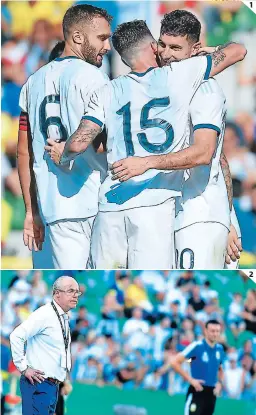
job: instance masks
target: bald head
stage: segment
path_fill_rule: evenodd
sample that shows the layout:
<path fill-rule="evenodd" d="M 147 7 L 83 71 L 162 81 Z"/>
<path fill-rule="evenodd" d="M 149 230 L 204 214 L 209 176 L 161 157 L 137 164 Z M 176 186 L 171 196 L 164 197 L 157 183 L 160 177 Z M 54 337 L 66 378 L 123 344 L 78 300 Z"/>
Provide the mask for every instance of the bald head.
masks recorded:
<path fill-rule="evenodd" d="M 58 278 L 57 278 L 53 285 L 53 297 L 54 299 L 65 312 L 69 311 L 72 308 L 76 307 L 76 306 L 78 302 L 79 290 L 79 286 L 77 282 L 73 277 L 67 276 L 62 276 Z"/>

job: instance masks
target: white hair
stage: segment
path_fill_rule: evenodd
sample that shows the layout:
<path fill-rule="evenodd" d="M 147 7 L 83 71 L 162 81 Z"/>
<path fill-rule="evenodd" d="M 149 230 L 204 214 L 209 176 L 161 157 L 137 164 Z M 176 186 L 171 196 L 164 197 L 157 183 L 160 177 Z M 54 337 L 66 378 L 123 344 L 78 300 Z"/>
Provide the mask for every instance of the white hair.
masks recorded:
<path fill-rule="evenodd" d="M 66 278 L 70 278 L 74 279 L 72 277 L 68 276 L 62 276 L 58 278 L 57 278 L 54 283 L 53 286 L 53 295 L 57 292 L 55 291 L 61 290 L 63 288 L 63 284 Z"/>

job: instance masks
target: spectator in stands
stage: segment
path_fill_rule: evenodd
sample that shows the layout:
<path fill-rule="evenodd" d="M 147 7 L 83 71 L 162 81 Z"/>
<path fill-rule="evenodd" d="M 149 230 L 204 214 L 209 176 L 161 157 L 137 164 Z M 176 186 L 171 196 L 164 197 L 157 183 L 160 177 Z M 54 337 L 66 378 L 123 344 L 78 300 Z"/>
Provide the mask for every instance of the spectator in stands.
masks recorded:
<path fill-rule="evenodd" d="M 156 324 L 154 328 L 154 346 L 153 355 L 156 360 L 162 360 L 163 356 L 164 348 L 167 338 L 171 338 L 172 332 L 171 325 L 171 321 L 170 317 L 166 316 L 167 317 L 163 317 L 159 324 Z"/>
<path fill-rule="evenodd" d="M 255 154 L 256 152 L 256 121 L 254 117 L 250 114 L 245 112 L 241 112 L 236 115 L 235 120 L 237 124 L 241 129 L 242 130 L 245 141 L 250 151 Z M 256 75 L 255 77 L 255 83 L 256 81 Z"/>
<path fill-rule="evenodd" d="M 47 294 L 47 287 L 46 282 L 42 279 L 43 273 L 42 275 L 42 271 L 35 271 L 33 274 L 32 278 L 31 283 L 32 288 L 31 293 L 34 300 L 35 301 L 37 301 L 37 305 L 38 304 L 42 303 L 43 300 Z"/>
<path fill-rule="evenodd" d="M 1 332 L 1 361 L 0 359 L 2 384 L 1 393 L 1 414 L 4 415 L 5 413 L 5 397 L 7 393 L 8 389 L 8 376 L 9 378 L 8 370 L 11 359 L 10 345 L 9 340 L 4 334 L 5 333 Z"/>
<path fill-rule="evenodd" d="M 137 307 L 132 311 L 132 318 L 128 319 L 124 324 L 122 333 L 126 338 L 135 332 L 139 330 L 140 330 L 145 333 L 148 333 L 149 329 L 149 324 L 147 321 L 143 320 L 143 312 L 141 308 Z"/>
<path fill-rule="evenodd" d="M 79 336 L 86 336 L 86 335 L 91 327 L 93 326 L 94 320 L 88 313 L 87 308 L 83 305 L 81 305 L 78 310 L 78 314 L 74 322 L 75 324 L 72 331 L 72 341 L 76 341 L 77 340 Z"/>
<path fill-rule="evenodd" d="M 143 388 L 151 390 L 158 390 L 160 389 L 161 381 L 161 377 L 156 368 L 154 371 L 147 374 L 144 380 L 143 384 Z"/>
<path fill-rule="evenodd" d="M 164 310 L 168 313 L 170 309 L 171 305 L 174 301 L 178 301 L 180 305 L 180 311 L 183 315 L 184 314 L 187 306 L 187 294 L 188 290 L 190 290 L 192 286 L 191 282 L 185 279 L 181 286 L 180 287 L 179 289 L 177 285 L 175 287 L 169 289 L 165 294 L 164 300 L 163 303 L 164 307 L 160 307 L 158 308 L 162 311 Z M 179 283 L 179 284 L 184 280 L 180 280 L 182 279 L 178 280 L 177 284 Z M 187 283 L 185 283 L 185 280 L 186 280 Z"/>
<path fill-rule="evenodd" d="M 228 314 L 228 323 L 231 330 L 235 338 L 237 338 L 241 332 L 245 330 L 245 324 L 241 316 L 241 314 L 243 310 L 243 305 L 242 301 L 243 299 L 241 294 L 239 293 L 234 293 L 233 297 L 233 301 L 231 303 L 229 307 Z"/>
<path fill-rule="evenodd" d="M 27 44 L 28 49 L 26 58 L 25 67 L 26 73 L 28 77 L 32 74 L 43 65 L 47 63 L 50 50 L 52 49 L 53 37 L 52 30 L 52 26 L 49 21 L 43 19 L 37 20 L 34 24 L 30 38 Z"/>
<path fill-rule="evenodd" d="M 171 328 L 174 329 L 180 329 L 183 319 L 184 314 L 180 311 L 180 304 L 179 300 L 173 300 L 175 301 L 171 302 L 169 312 L 168 314 L 171 320 Z"/>
<path fill-rule="evenodd" d="M 195 324 L 193 320 L 189 317 L 187 318 L 185 318 L 182 322 L 181 327 L 179 331 L 179 342 L 178 347 L 177 345 L 178 350 L 182 350 L 187 346 L 192 343 L 195 339 L 196 330 L 195 329 Z"/>
<path fill-rule="evenodd" d="M 115 384 L 116 380 L 117 372 L 119 372 L 123 364 L 120 353 L 114 353 L 114 354 L 110 356 L 109 361 L 104 365 L 103 370 L 103 379 L 106 384 Z"/>
<path fill-rule="evenodd" d="M 127 289 L 130 284 L 130 273 L 126 271 L 116 271 L 114 283 L 111 285 L 109 294 L 112 294 L 112 292 L 116 292 L 116 300 L 118 304 L 124 308 L 125 302 L 125 297 Z"/>
<path fill-rule="evenodd" d="M 251 331 L 256 334 L 256 290 L 254 289 L 250 289 L 252 290 L 248 290 L 245 302 L 244 303 L 244 310 L 242 313 L 242 317 L 244 320 L 246 326 L 246 330 Z"/>
<path fill-rule="evenodd" d="M 236 399 L 240 399 L 243 391 L 245 387 L 245 377 L 246 373 L 244 369 L 241 367 L 237 366 L 237 355 L 233 353 L 229 357 L 229 362 L 230 364 L 228 368 L 224 369 L 224 375 L 223 388 L 228 398 Z"/>
<path fill-rule="evenodd" d="M 223 149 L 226 156 L 228 160 L 232 178 L 237 179 L 243 182 L 243 187 L 245 191 L 251 184 L 255 183 L 256 171 L 256 156 L 248 150 L 244 144 L 242 132 L 237 124 L 231 122 L 227 122 L 226 127 L 224 141 L 224 145 Z"/>
<path fill-rule="evenodd" d="M 120 387 L 122 387 L 126 389 L 128 388 L 132 388 L 136 379 L 137 372 L 136 371 L 135 363 L 133 360 L 129 360 L 131 361 L 126 362 L 125 366 L 117 371 L 116 376 L 116 385 Z"/>
<path fill-rule="evenodd" d="M 211 300 L 215 298 L 218 298 L 218 292 L 215 290 L 211 289 L 211 282 L 208 280 L 206 280 L 201 288 L 201 295 L 204 301 L 207 303 Z"/>
<path fill-rule="evenodd" d="M 101 372 L 102 374 L 102 367 L 98 360 L 93 356 L 89 355 L 85 362 L 84 362 L 79 366 L 77 375 L 76 379 L 81 383 L 92 384 L 98 383 L 102 377 Z"/>
<path fill-rule="evenodd" d="M 133 281 L 128 287 L 126 291 L 125 298 L 125 304 L 126 312 L 128 312 L 134 308 L 135 307 L 139 307 L 149 312 L 151 312 L 153 308 L 151 303 L 149 300 L 147 292 L 141 279 L 138 275 L 137 277 L 135 277 Z"/>
<path fill-rule="evenodd" d="M 192 308 L 193 312 L 194 313 L 195 313 L 202 310 L 205 306 L 205 302 L 202 298 L 200 292 L 200 286 L 196 284 L 194 284 L 192 288 L 192 294 L 188 301 L 188 305 Z"/>
<path fill-rule="evenodd" d="M 218 301 L 217 299 L 213 299 L 207 304 L 206 305 L 202 311 L 197 312 L 195 317 L 197 325 L 201 327 L 202 328 L 206 322 L 212 319 L 222 322 L 222 311 L 219 306 Z"/>

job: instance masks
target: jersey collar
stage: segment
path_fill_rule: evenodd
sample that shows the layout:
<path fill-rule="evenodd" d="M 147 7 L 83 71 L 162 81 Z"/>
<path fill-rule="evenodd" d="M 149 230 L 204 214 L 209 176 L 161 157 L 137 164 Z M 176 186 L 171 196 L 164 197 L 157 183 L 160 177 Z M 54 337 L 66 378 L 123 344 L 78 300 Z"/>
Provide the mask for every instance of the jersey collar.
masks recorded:
<path fill-rule="evenodd" d="M 144 72 L 139 73 L 141 72 L 133 72 L 135 71 L 130 72 L 130 74 L 134 74 L 139 77 L 143 77 L 145 75 L 150 71 L 154 69 L 155 69 L 155 67 L 151 67 L 149 68 Z"/>
<path fill-rule="evenodd" d="M 81 59 L 79 57 L 75 56 L 68 56 L 64 57 L 61 57 L 63 58 L 59 57 L 53 60 L 56 61 L 62 61 L 66 59 Z"/>
<path fill-rule="evenodd" d="M 59 314 L 60 315 L 64 315 L 65 313 L 65 311 L 57 304 L 55 300 L 53 300 L 53 302 L 55 305 Z"/>

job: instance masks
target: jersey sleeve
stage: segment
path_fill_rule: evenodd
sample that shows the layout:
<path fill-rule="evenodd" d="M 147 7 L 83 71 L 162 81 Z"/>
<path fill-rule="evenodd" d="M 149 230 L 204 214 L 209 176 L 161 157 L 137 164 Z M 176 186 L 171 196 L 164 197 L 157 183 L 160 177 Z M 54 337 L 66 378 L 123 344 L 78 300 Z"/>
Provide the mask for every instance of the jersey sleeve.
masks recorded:
<path fill-rule="evenodd" d="M 223 121 L 223 115 L 225 111 L 225 97 L 220 88 L 216 85 L 216 81 L 212 78 L 211 80 L 203 82 L 199 87 L 195 93 L 190 104 L 190 111 L 191 119 L 194 131 L 199 129 L 206 128 L 214 130 L 219 134 L 220 134 Z"/>
<path fill-rule="evenodd" d="M 28 111 L 28 94 L 27 87 L 28 85 L 29 84 L 25 83 L 22 88 L 20 93 L 19 100 L 19 105 L 22 111 L 23 112 L 27 113 Z"/>
<path fill-rule="evenodd" d="M 89 100 L 86 112 L 82 118 L 83 119 L 92 121 L 97 124 L 103 129 L 105 124 L 106 119 L 107 99 L 108 91 L 108 87 L 106 84 L 105 86 L 92 93 Z"/>
<path fill-rule="evenodd" d="M 212 58 L 210 54 L 206 56 L 196 57 L 191 58 L 181 61 L 177 62 L 173 62 L 170 69 L 174 76 L 175 80 L 179 86 L 180 91 L 183 95 L 187 96 L 188 100 L 191 100 L 194 94 L 200 85 L 204 80 L 208 80 L 211 71 L 212 65 Z"/>
<path fill-rule="evenodd" d="M 193 357 L 196 357 L 197 355 L 198 346 L 198 342 L 193 342 L 193 343 L 186 347 L 181 353 L 185 358 L 189 359 Z"/>
<path fill-rule="evenodd" d="M 80 91 L 80 94 L 84 104 L 84 113 L 87 111 L 89 102 L 91 97 L 94 92 L 110 82 L 108 76 L 96 68 L 91 68 L 91 72 L 87 75 L 89 79 L 85 80 L 84 77 L 84 72 L 80 72 L 76 84 Z"/>

